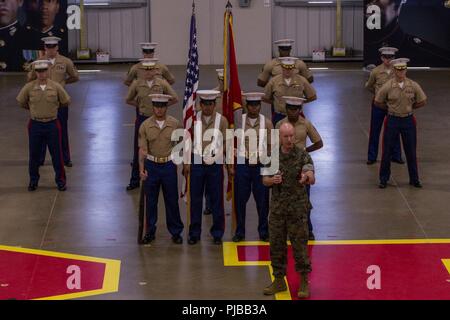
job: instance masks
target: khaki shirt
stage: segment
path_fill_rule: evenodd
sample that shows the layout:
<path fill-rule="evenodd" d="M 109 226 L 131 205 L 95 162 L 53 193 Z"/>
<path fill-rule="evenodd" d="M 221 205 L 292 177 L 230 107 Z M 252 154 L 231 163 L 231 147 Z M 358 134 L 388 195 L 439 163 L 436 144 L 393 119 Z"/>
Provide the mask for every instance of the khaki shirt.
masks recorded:
<path fill-rule="evenodd" d="M 150 155 L 157 157 L 168 157 L 171 153 L 173 148 L 179 141 L 172 141 L 171 137 L 174 130 L 183 128 L 180 122 L 175 118 L 171 116 L 167 116 L 165 120 L 164 124 L 162 128 L 160 128 L 154 116 L 152 116 L 144 121 L 141 125 L 139 131 L 139 147 L 143 149 Z"/>
<path fill-rule="evenodd" d="M 299 116 L 298 120 L 294 125 L 294 131 L 295 129 L 294 138 L 294 144 L 302 150 L 306 148 L 307 136 L 313 144 L 318 142 L 322 140 L 320 135 L 317 130 L 311 122 L 305 118 Z M 287 117 L 280 121 L 276 125 L 276 129 L 280 128 L 282 124 L 290 122 Z"/>
<path fill-rule="evenodd" d="M 209 120 L 209 123 L 206 123 L 204 116 L 201 117 L 202 125 L 202 152 L 204 152 L 206 147 L 210 144 L 213 142 L 207 140 L 203 141 L 204 134 L 206 130 L 210 129 L 214 129 L 215 119 L 217 113 L 218 112 L 214 111 Z M 221 117 L 219 126 L 219 130 L 221 131 L 223 138 L 223 150 L 225 153 L 226 139 L 226 129 L 228 129 L 228 123 L 227 119 L 223 116 L 221 114 L 220 118 Z M 195 129 L 193 126 L 193 143 L 195 143 Z M 201 121 L 197 118 L 196 122 L 197 121 Z"/>
<path fill-rule="evenodd" d="M 129 88 L 126 100 L 136 100 L 138 104 L 139 112 L 143 115 L 149 117 L 153 115 L 153 105 L 150 97 L 148 96 L 151 94 L 167 94 L 171 96 L 175 99 L 178 99 L 177 95 L 173 89 L 167 81 L 163 79 L 154 77 L 153 82 L 150 88 L 146 80 L 140 79 L 133 82 Z"/>
<path fill-rule="evenodd" d="M 45 122 L 53 120 L 57 118 L 58 107 L 59 108 L 61 104 L 67 106 L 70 102 L 70 97 L 61 85 L 54 81 L 48 79 L 44 91 L 40 86 L 38 80 L 34 80 L 34 81 L 27 83 L 21 90 L 16 99 L 21 107 L 25 108 L 30 110 L 31 119 Z"/>
<path fill-rule="evenodd" d="M 291 80 L 289 87 L 282 75 L 279 75 L 274 77 L 269 81 L 264 90 L 265 95 L 264 98 L 268 100 L 273 100 L 275 111 L 279 113 L 286 114 L 285 103 L 281 96 L 291 96 L 309 99 L 316 97 L 316 92 L 312 85 L 303 76 L 297 75 L 292 75 Z"/>
<path fill-rule="evenodd" d="M 392 68 L 386 67 L 383 63 L 372 70 L 370 74 L 369 78 L 365 85 L 366 89 L 368 89 L 368 90 L 376 95 L 379 90 L 386 82 L 394 77 L 394 72 Z"/>
<path fill-rule="evenodd" d="M 400 86 L 396 79 L 394 78 L 385 83 L 380 89 L 375 97 L 375 101 L 381 103 L 386 103 L 388 107 L 388 112 L 394 113 L 399 116 L 405 116 L 413 112 L 413 104 L 425 102 L 427 98 L 419 84 L 412 80 L 407 78 L 404 80 L 403 90 Z"/>
<path fill-rule="evenodd" d="M 260 125 L 260 119 L 259 114 L 256 119 L 255 124 L 253 127 L 251 123 L 250 119 L 247 114 L 244 130 L 246 131 L 249 129 L 253 129 L 256 131 L 257 141 L 256 146 L 255 146 L 257 149 L 250 152 L 254 152 L 259 150 L 258 149 L 260 139 L 260 131 L 259 133 Z M 273 125 L 271 121 L 268 117 L 265 117 L 265 129 L 267 133 L 266 139 L 267 143 L 268 144 L 263 147 L 270 149 L 271 135 L 271 130 L 273 129 Z M 249 138 L 245 136 L 245 148 L 246 152 L 249 152 Z M 246 158 L 250 158 L 247 155 Z"/>
<path fill-rule="evenodd" d="M 278 58 L 274 58 L 265 64 L 262 71 L 258 77 L 258 79 L 266 83 L 268 82 L 270 78 L 278 75 L 282 74 L 282 68 L 280 60 Z M 294 69 L 294 74 L 299 74 L 309 80 L 312 76 L 311 72 L 303 61 L 299 59 L 300 60 L 296 60 Z"/>
<path fill-rule="evenodd" d="M 66 83 L 67 76 L 77 78 L 77 82 L 79 78 L 78 71 L 71 60 L 63 55 L 57 54 L 55 59 L 55 63 L 49 67 L 49 79 L 55 81 L 64 87 Z M 33 70 L 28 73 L 28 77 L 29 81 L 37 79 L 36 72 Z M 41 59 L 50 59 L 45 56 Z"/>
<path fill-rule="evenodd" d="M 141 62 L 139 62 L 131 67 L 127 74 L 126 81 L 127 82 L 131 83 L 135 80 L 144 78 L 144 72 L 145 70 L 140 68 L 141 64 Z M 175 82 L 175 79 L 173 75 L 169 70 L 167 66 L 158 62 L 157 64 L 156 62 L 156 66 L 158 69 L 157 76 L 164 79 L 169 82 Z"/>

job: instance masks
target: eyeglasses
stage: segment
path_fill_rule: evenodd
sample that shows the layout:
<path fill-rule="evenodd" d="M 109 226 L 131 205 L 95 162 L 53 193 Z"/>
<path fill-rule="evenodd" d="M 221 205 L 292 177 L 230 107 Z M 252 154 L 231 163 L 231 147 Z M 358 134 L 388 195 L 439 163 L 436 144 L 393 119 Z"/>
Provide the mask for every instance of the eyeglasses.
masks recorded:
<path fill-rule="evenodd" d="M 395 67 L 393 68 L 400 71 L 408 69 L 407 68 L 407 66 L 403 66 L 399 67 Z"/>

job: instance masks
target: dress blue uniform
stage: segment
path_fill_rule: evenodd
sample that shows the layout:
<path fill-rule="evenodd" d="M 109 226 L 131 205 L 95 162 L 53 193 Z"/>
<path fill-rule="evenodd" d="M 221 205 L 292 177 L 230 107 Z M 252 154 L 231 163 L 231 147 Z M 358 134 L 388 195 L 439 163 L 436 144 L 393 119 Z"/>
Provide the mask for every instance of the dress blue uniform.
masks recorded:
<path fill-rule="evenodd" d="M 368 150 L 367 164 L 372 164 L 376 162 L 378 156 L 379 140 L 382 127 L 387 114 L 387 111 L 375 105 L 373 98 L 372 103 Z M 365 85 L 367 89 L 376 95 L 381 86 L 394 76 L 394 72 L 391 66 L 387 66 L 383 63 L 382 63 L 371 71 L 369 78 Z M 392 156 L 392 161 L 399 163 L 404 163 L 401 156 L 401 152 L 400 135 L 394 141 Z M 382 60 L 387 62 L 394 58 L 398 49 L 391 47 L 383 47 L 378 50 L 381 54 Z"/>
<path fill-rule="evenodd" d="M 31 119 L 28 126 L 29 138 L 29 155 L 30 153 L 29 165 L 30 183 L 28 189 L 30 191 L 36 190 L 40 176 L 39 173 L 39 162 L 42 149 L 45 145 L 48 145 L 52 159 L 53 165 L 55 172 L 55 181 L 60 191 L 66 191 L 66 179 L 61 147 L 61 126 L 57 117 L 57 111 L 59 107 L 66 108 L 70 103 L 70 98 L 62 86 L 51 80 L 47 79 L 48 75 L 47 73 L 37 80 L 27 83 L 22 89 L 17 97 L 17 100 L 20 106 L 30 110 L 30 115 Z M 33 64 L 35 70 L 41 74 L 48 71 L 48 60 L 37 60 Z"/>
<path fill-rule="evenodd" d="M 268 229 L 269 195 L 269 188 L 263 185 L 261 173 L 262 164 L 259 160 L 258 154 L 264 154 L 267 149 L 267 144 L 271 129 L 273 129 L 271 122 L 258 112 L 258 116 L 252 119 L 248 113 L 242 116 L 242 128 L 244 131 L 251 130 L 256 130 L 254 137 L 257 137 L 256 150 L 250 150 L 251 143 L 246 143 L 246 139 L 244 135 L 239 143 L 243 147 L 242 151 L 238 152 L 238 159 L 234 181 L 235 208 L 236 212 L 236 230 L 232 241 L 239 242 L 245 238 L 245 231 L 246 209 L 247 203 L 252 193 L 255 201 L 258 215 L 258 232 L 261 240 L 268 241 L 269 234 Z M 261 99 L 264 94 L 254 93 L 245 94 L 248 109 L 251 106 L 261 106 Z M 263 131 L 266 136 L 259 136 Z"/>
<path fill-rule="evenodd" d="M 172 139 L 172 133 L 178 129 L 183 128 L 177 119 L 165 115 L 159 117 L 155 114 L 143 122 L 139 129 L 139 147 L 146 155 L 144 162 L 144 168 L 148 176 L 145 180 L 143 185 L 146 199 L 146 234 L 142 243 L 149 243 L 154 240 L 157 227 L 158 203 L 159 193 L 162 186 L 166 213 L 166 224 L 173 241 L 178 244 L 182 243 L 181 233 L 182 233 L 184 226 L 180 216 L 178 201 L 178 185 L 177 168 L 172 159 L 172 150 L 176 143 Z M 167 109 L 167 105 L 172 96 L 160 94 L 150 94 L 154 108 L 163 108 Z"/>
<path fill-rule="evenodd" d="M 189 244 L 195 244 L 201 237 L 203 198 L 207 189 L 208 193 L 213 222 L 210 230 L 210 234 L 214 239 L 214 244 L 221 244 L 225 228 L 224 202 L 223 195 L 223 164 L 216 160 L 223 158 L 218 154 L 223 151 L 228 123 L 225 117 L 214 111 L 209 116 L 205 116 L 203 111 L 199 111 L 196 116 L 197 120 L 194 126 L 194 148 L 192 158 L 193 162 L 190 166 L 190 203 L 191 223 L 189 229 Z M 201 100 L 201 105 L 208 105 L 208 108 L 212 108 L 220 92 L 215 90 L 198 90 L 197 93 Z M 209 145 L 207 141 L 203 142 L 203 136 L 208 129 L 214 129 L 213 140 Z"/>
<path fill-rule="evenodd" d="M 416 152 L 417 140 L 416 121 L 413 115 L 413 109 L 419 108 L 425 105 L 427 97 L 419 85 L 406 77 L 406 72 L 408 59 L 404 58 L 396 59 L 391 62 L 396 70 L 396 77 L 390 80 L 383 85 L 377 94 L 375 101 L 376 104 L 382 106 L 387 104 L 387 109 L 388 115 L 385 121 L 385 125 L 383 153 L 380 171 L 380 188 L 386 188 L 390 175 L 390 160 L 392 155 L 393 145 L 397 136 L 401 135 L 402 140 L 407 160 L 410 184 L 420 189 L 421 185 L 418 172 Z"/>

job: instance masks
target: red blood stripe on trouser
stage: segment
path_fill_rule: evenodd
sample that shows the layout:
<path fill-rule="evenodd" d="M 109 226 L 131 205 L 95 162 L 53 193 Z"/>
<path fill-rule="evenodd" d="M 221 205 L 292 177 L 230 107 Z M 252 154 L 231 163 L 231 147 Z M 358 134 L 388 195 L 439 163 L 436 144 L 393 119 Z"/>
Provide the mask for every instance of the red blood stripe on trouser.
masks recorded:
<path fill-rule="evenodd" d="M 418 143 L 417 134 L 417 120 L 415 116 L 413 114 L 412 118 L 415 129 L 416 141 L 415 149 L 414 151 L 416 154 L 416 163 L 417 175 L 419 178 L 420 174 L 419 176 L 419 171 L 417 157 L 417 147 Z"/>
<path fill-rule="evenodd" d="M 383 126 L 384 126 L 383 130 L 382 141 L 382 155 L 381 159 L 383 159 L 385 150 L 384 145 L 384 139 L 386 131 L 387 126 L 388 116 L 386 116 L 384 122 Z M 381 175 L 381 166 L 380 164 L 379 172 Z"/>
<path fill-rule="evenodd" d="M 58 138 L 60 158 L 61 167 L 60 178 L 65 184 L 66 182 L 65 172 L 64 165 L 62 149 L 62 130 L 61 125 L 59 120 L 56 120 L 56 124 L 58 131 Z"/>

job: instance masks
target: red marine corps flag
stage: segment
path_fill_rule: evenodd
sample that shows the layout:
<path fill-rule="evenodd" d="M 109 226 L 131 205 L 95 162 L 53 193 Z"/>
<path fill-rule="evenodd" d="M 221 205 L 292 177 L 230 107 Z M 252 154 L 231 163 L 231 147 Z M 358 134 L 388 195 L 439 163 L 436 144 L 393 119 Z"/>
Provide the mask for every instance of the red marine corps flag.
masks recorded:
<path fill-rule="evenodd" d="M 241 89 L 239 81 L 237 64 L 235 51 L 233 29 L 233 24 L 232 5 L 228 0 L 224 17 L 224 76 L 223 109 L 223 116 L 227 118 L 230 128 L 234 128 L 235 121 L 234 120 L 234 112 L 242 108 L 242 102 Z M 233 225 L 235 222 L 235 209 L 234 207 L 233 180 L 229 179 L 227 189 L 227 200 L 233 199 L 232 200 Z"/>
<path fill-rule="evenodd" d="M 232 6 L 229 0 L 226 7 L 224 22 L 224 81 L 223 104 L 223 114 L 227 119 L 231 128 L 234 128 L 234 112 L 237 110 L 242 108 L 242 102 L 241 89 L 239 81 L 237 64 L 235 51 L 233 29 L 233 18 L 231 10 Z"/>

